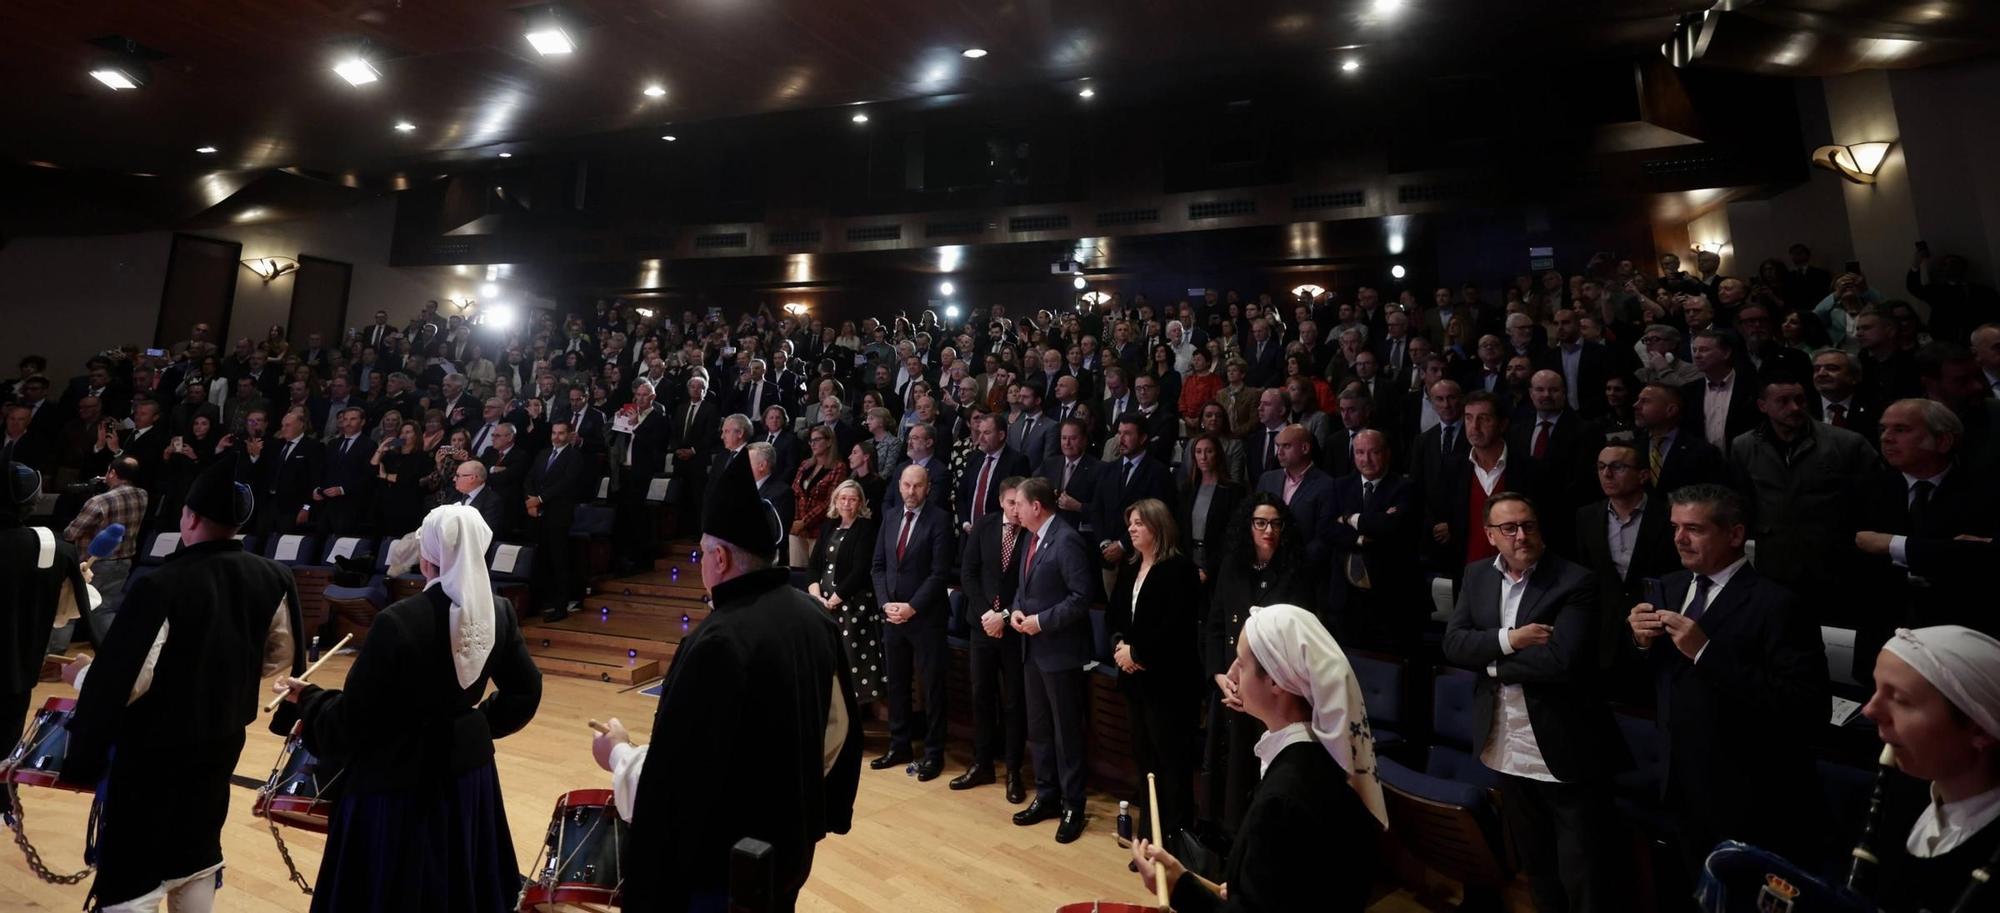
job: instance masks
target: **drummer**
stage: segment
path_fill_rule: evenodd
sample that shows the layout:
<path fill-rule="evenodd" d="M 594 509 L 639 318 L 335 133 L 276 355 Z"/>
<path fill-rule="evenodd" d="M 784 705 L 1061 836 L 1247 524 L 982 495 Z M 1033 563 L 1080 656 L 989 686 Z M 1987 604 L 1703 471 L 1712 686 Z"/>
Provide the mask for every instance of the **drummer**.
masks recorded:
<path fill-rule="evenodd" d="M 88 605 L 77 549 L 45 529 L 24 526 L 24 521 L 41 490 L 42 476 L 26 464 L 7 462 L 0 483 L 0 569 L 0 605 L 11 609 L 0 623 L 0 753 L 9 750 L 20 740 L 34 687 L 37 683 L 59 604 L 66 599 L 73 605 Z M 10 809 L 10 801 L 4 789 L 0 789 L 0 814 Z"/>
<path fill-rule="evenodd" d="M 323 763 L 344 768 L 311 907 L 313 911 L 510 910 L 519 892 L 518 867 L 494 763 L 494 740 L 518 732 L 534 717 L 541 697 L 541 676 L 528 651 L 509 600 L 493 595 L 484 556 L 493 536 L 477 509 L 451 504 L 430 510 L 418 533 L 420 564 L 427 588 L 380 611 L 341 690 L 329 690 L 286 675 L 275 684 L 304 722 L 304 747 Z"/>
<path fill-rule="evenodd" d="M 2000 885 L 1988 885 L 1983 902 L 1956 907 L 1976 868 L 1991 864 L 2000 845 L 2000 712 L 2000 640 L 1969 628 L 1952 625 L 1898 630 L 1877 657 L 1874 673 L 1876 691 L 1862 712 L 1874 722 L 1903 772 L 1928 783 L 1928 802 L 1891 802 L 1874 844 L 1882 861 L 1877 901 L 1888 911 L 2000 909 Z"/>
<path fill-rule="evenodd" d="M 1254 911 L 1362 911 L 1376 877 L 1375 850 L 1380 832 L 1388 823 L 1361 689 L 1342 651 L 1315 615 L 1295 605 L 1254 607 L 1239 638 L 1224 704 L 1257 719 L 1267 730 L 1254 747 L 1262 772 L 1224 865 L 1226 899 L 1185 869 L 1177 858 L 1143 838 L 1133 841 L 1133 857 L 1149 892 L 1161 878 L 1169 885 L 1172 909 L 1184 913 L 1226 909 Z"/>
<path fill-rule="evenodd" d="M 230 464 L 218 461 L 191 484 L 180 518 L 181 548 L 151 575 L 131 580 L 119 616 L 92 663 L 82 659 L 63 670 L 80 691 L 61 778 L 67 784 L 97 789 L 103 805 L 97 824 L 97 876 L 91 894 L 102 911 L 154 911 L 166 902 L 174 911 L 208 911 L 223 878 L 220 833 L 230 805 L 230 778 L 244 744 L 246 727 L 258 716 L 259 677 L 303 669 L 303 654 L 293 633 L 301 628 L 296 587 L 287 567 L 245 552 L 234 534 L 254 513 L 250 487 L 234 481 Z"/>

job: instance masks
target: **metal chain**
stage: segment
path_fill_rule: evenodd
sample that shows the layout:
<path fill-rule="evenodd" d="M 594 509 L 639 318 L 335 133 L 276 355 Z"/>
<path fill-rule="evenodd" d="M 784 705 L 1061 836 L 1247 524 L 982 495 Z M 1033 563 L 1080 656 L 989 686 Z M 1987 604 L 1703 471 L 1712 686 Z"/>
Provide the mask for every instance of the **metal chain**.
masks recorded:
<path fill-rule="evenodd" d="M 21 850 L 31 871 L 40 879 L 51 884 L 72 885 L 79 883 L 94 874 L 95 864 L 87 864 L 83 870 L 67 875 L 58 874 L 49 869 L 43 862 L 40 854 L 27 838 L 25 832 L 23 808 L 19 798 L 17 783 L 8 780 L 6 786 L 13 811 L 6 817 L 8 827 L 13 831 L 16 844 Z"/>
<path fill-rule="evenodd" d="M 312 886 L 302 876 L 289 853 L 287 845 L 283 839 L 276 819 L 267 813 L 265 816 L 283 862 L 287 868 L 291 881 L 304 893 L 309 896 L 314 893 Z"/>

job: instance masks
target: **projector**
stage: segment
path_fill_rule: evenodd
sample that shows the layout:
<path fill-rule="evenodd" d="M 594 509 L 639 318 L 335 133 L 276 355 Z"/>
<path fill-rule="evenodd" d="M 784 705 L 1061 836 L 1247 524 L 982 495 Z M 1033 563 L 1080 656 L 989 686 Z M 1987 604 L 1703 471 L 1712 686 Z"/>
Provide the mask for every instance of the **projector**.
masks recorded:
<path fill-rule="evenodd" d="M 1082 273 L 1081 265 L 1078 261 L 1065 259 L 1052 263 L 1050 269 L 1051 273 L 1057 275 L 1073 275 Z"/>

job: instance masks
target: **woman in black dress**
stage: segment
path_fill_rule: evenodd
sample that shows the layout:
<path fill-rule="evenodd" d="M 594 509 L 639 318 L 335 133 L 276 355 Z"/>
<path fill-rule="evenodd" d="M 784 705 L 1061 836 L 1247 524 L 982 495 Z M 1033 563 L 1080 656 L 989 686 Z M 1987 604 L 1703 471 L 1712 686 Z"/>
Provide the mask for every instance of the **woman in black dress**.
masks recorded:
<path fill-rule="evenodd" d="M 1194 561 L 1204 584 L 1213 583 L 1218 573 L 1224 551 L 1224 535 L 1244 492 L 1241 485 L 1233 478 L 1220 439 L 1213 434 L 1202 432 L 1188 442 L 1187 469 L 1180 482 L 1176 518 L 1181 550 Z"/>
<path fill-rule="evenodd" d="M 866 705 L 881 698 L 880 614 L 875 604 L 871 568 L 877 528 L 860 483 L 851 479 L 843 481 L 833 491 L 826 519 L 815 542 L 808 568 L 816 574 L 807 591 L 825 606 L 840 628 L 858 704 Z"/>
<path fill-rule="evenodd" d="M 171 527 L 173 518 L 179 517 L 188 492 L 194 481 L 214 461 L 220 436 L 216 433 L 211 415 L 197 412 L 191 420 L 187 434 L 173 438 L 162 453 L 164 485 L 159 499 L 154 506 L 153 514 Z"/>
<path fill-rule="evenodd" d="M 344 767 L 344 790 L 332 813 L 311 909 L 317 913 L 406 910 L 512 911 L 521 881 L 494 763 L 493 740 L 517 732 L 534 717 L 541 695 L 541 676 L 522 640 L 510 602 L 492 594 L 484 557 L 492 535 L 475 508 L 449 504 L 426 515 L 418 542 L 428 588 L 381 611 L 341 690 L 327 690 L 286 676 L 273 689 L 284 692 L 304 723 L 304 747 L 324 762 Z M 497 690 L 482 700 L 490 681 Z"/>
<path fill-rule="evenodd" d="M 1132 559 L 1121 563 L 1105 617 L 1115 662 L 1120 671 L 1117 683 L 1127 702 L 1131 741 L 1139 771 L 1157 774 L 1162 834 L 1173 833 L 1192 825 L 1195 811 L 1193 785 L 1200 706 L 1205 684 L 1198 646 L 1199 630 L 1197 608 L 1201 583 L 1195 563 L 1180 550 L 1179 537 L 1169 507 L 1159 499 L 1147 498 L 1134 502 L 1125 512 L 1126 527 L 1133 545 Z M 1134 801 L 1141 810 L 1140 833 L 1149 833 L 1150 812 L 1145 801 Z"/>
<path fill-rule="evenodd" d="M 1133 841 L 1133 857 L 1150 892 L 1158 878 L 1169 886 L 1171 907 L 1180 913 L 1216 911 L 1316 911 L 1358 913 L 1366 907 L 1378 874 L 1376 846 L 1388 822 L 1360 685 L 1339 646 L 1312 612 L 1292 604 L 1261 606 L 1246 622 L 1229 675 L 1229 706 L 1255 721 L 1260 734 L 1255 750 L 1262 774 L 1231 845 L 1220 893 L 1187 874 L 1178 860 L 1144 838 Z"/>
<path fill-rule="evenodd" d="M 383 442 L 371 458 L 378 478 L 384 483 L 377 491 L 375 497 L 376 524 L 386 537 L 400 537 L 416 529 L 423 519 L 425 506 L 424 477 L 434 466 L 433 457 L 421 451 L 421 435 L 415 423 L 406 421 L 401 426 L 399 436 Z"/>
<path fill-rule="evenodd" d="M 871 441 L 864 439 L 857 442 L 850 450 L 847 463 L 850 480 L 855 481 L 863 491 L 864 505 L 871 516 L 880 515 L 888 486 L 878 456 L 879 451 Z"/>
<path fill-rule="evenodd" d="M 1224 555 L 1203 624 L 1202 640 L 1205 670 L 1211 683 L 1209 725 L 1205 757 L 1210 792 L 1208 808 L 1225 829 L 1233 830 L 1241 820 L 1258 778 L 1253 747 L 1263 732 L 1255 720 L 1225 707 L 1222 700 L 1228 689 L 1227 673 L 1235 659 L 1240 633 L 1252 607 L 1284 603 L 1314 607 L 1316 587 L 1304 570 L 1304 531 L 1297 528 L 1289 508 L 1275 495 L 1258 491 L 1243 504 L 1233 518 L 1224 545 Z"/>

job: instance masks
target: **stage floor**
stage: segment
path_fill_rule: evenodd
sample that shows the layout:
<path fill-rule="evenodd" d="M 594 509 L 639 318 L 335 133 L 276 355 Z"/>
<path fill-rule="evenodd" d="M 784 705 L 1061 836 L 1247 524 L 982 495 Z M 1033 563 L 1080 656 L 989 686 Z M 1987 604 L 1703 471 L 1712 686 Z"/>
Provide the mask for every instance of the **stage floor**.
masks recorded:
<path fill-rule="evenodd" d="M 923 784 L 901 771 L 862 771 L 853 831 L 821 842 L 800 911 L 1047 911 L 1063 903 L 1093 899 L 1144 902 L 1147 898 L 1114 838 L 1115 798 L 1091 795 L 1089 828 L 1081 840 L 1065 847 L 1054 843 L 1055 822 L 1015 828 L 999 784 L 961 792 L 948 791 L 945 781 L 962 770 L 966 758 L 955 753 L 943 777 Z M 629 689 L 584 679 L 545 675 L 543 701 L 536 718 L 524 731 L 497 743 L 499 772 L 520 867 L 532 866 L 557 796 L 575 788 L 608 788 L 609 778 L 591 760 L 586 719 L 618 716 L 641 742 L 648 738 L 656 699 Z M 310 900 L 290 883 L 265 820 L 251 815 L 254 790 L 239 787 L 222 840 L 226 860 L 225 885 L 216 902 L 218 911 L 266 913 L 307 910 Z M 65 872 L 79 869 L 88 797 L 58 790 L 22 788 L 28 833 L 52 870 Z M 70 911 L 81 907 L 86 887 L 49 885 L 33 877 L 8 833 L 0 848 L 0 909 Z M 283 743 L 261 727 L 253 727 L 236 773 L 260 783 L 266 779 Z M 281 828 L 293 858 L 310 882 L 317 870 L 324 844 L 321 835 Z M 1427 908 L 1403 891 L 1387 894 L 1371 908 L 1372 913 L 1413 913 Z M 335 656 L 315 678 L 334 685 L 343 679 L 351 659 Z M 55 683 L 38 686 L 33 706 L 52 696 L 74 696 L 69 687 Z M 867 757 L 878 755 L 886 746 L 886 734 L 870 731 Z"/>

